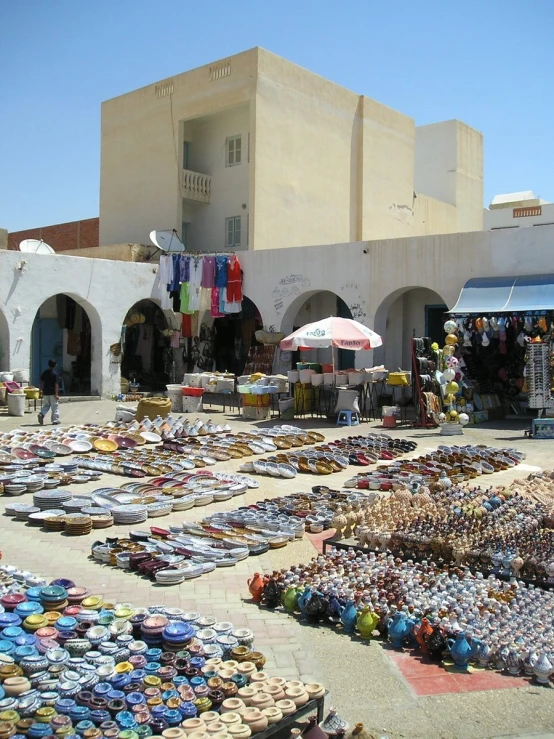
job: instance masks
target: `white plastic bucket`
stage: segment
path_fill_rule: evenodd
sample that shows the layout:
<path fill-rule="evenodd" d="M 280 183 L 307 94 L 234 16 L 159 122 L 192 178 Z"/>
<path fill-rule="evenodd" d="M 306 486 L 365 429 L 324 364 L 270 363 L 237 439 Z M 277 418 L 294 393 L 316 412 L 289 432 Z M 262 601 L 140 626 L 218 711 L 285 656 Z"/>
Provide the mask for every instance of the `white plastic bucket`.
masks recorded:
<path fill-rule="evenodd" d="M 348 383 L 348 376 L 345 374 L 339 373 L 335 373 L 335 384 L 338 386 L 347 385 Z"/>
<path fill-rule="evenodd" d="M 335 383 L 335 373 L 331 372 L 333 373 L 323 373 L 323 381 L 324 385 L 334 385 Z"/>
<path fill-rule="evenodd" d="M 299 372 L 298 370 L 289 370 L 287 374 L 289 382 L 291 383 L 295 383 L 299 381 L 300 377 Z"/>
<path fill-rule="evenodd" d="M 319 386 L 323 384 L 324 379 L 324 375 L 323 374 L 319 374 L 315 373 L 317 374 L 313 374 L 311 378 L 311 382 L 313 386 Z"/>
<path fill-rule="evenodd" d="M 315 374 L 313 370 L 309 369 L 301 369 L 303 370 L 299 370 L 299 378 L 301 383 L 305 384 L 309 384 L 312 380 L 312 376 Z"/>
<path fill-rule="evenodd" d="M 348 372 L 348 384 L 353 385 L 358 385 L 364 382 L 364 373 L 361 371 L 356 371 L 352 372 Z"/>
<path fill-rule="evenodd" d="M 183 399 L 182 385 L 170 384 L 166 386 L 167 388 L 167 395 L 171 402 L 171 412 L 182 412 L 183 404 L 182 397 Z"/>
<path fill-rule="evenodd" d="M 8 411 L 9 415 L 22 417 L 25 413 L 25 403 L 26 397 L 24 393 L 9 393 L 7 396 L 7 401 Z"/>
<path fill-rule="evenodd" d="M 184 383 L 191 387 L 196 387 L 194 388 L 202 387 L 201 381 L 201 377 L 203 377 L 198 373 L 192 373 L 185 376 L 188 378 L 188 382 Z"/>

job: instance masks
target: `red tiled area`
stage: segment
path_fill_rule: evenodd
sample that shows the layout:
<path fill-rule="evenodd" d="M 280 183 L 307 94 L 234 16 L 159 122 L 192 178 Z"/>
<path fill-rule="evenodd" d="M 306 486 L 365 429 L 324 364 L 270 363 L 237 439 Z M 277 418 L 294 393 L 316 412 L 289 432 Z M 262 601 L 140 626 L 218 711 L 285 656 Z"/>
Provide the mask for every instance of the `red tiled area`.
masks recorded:
<path fill-rule="evenodd" d="M 335 532 L 335 529 L 327 529 L 320 533 L 306 533 L 306 536 L 312 544 L 318 553 L 322 553 L 323 549 L 323 542 L 327 539 L 332 538 Z"/>
<path fill-rule="evenodd" d="M 513 677 L 491 670 L 470 666 L 467 671 L 458 670 L 453 664 L 444 666 L 427 661 L 417 654 L 387 650 L 388 655 L 417 696 L 425 696 L 449 693 L 457 693 L 525 687 L 529 685 L 530 680 L 520 677 Z"/>

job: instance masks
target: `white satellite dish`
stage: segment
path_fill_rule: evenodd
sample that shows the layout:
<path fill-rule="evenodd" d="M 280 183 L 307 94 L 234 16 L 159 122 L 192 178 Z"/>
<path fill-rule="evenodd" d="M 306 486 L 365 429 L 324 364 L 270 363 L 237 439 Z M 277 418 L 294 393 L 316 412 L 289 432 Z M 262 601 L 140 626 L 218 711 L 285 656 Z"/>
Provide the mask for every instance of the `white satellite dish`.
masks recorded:
<path fill-rule="evenodd" d="M 56 254 L 53 248 L 40 239 L 26 239 L 21 241 L 19 245 L 19 250 L 26 253 L 47 254 Z"/>
<path fill-rule="evenodd" d="M 165 252 L 184 252 L 185 248 L 178 236 L 176 231 L 161 231 L 155 230 L 150 233 L 150 238 L 154 245 L 155 245 L 161 250 Z"/>

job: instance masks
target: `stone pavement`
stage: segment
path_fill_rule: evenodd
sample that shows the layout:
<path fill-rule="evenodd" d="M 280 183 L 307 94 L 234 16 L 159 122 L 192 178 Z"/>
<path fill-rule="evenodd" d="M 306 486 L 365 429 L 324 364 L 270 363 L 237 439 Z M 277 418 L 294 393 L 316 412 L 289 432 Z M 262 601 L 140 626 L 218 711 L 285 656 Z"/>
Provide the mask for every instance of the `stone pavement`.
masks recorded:
<path fill-rule="evenodd" d="M 285 677 L 324 682 L 329 690 L 328 705 L 333 705 L 351 722 L 360 720 L 379 737 L 453 737 L 460 738 L 554 736 L 554 715 L 554 689 L 530 686 L 473 692 L 440 693 L 418 696 L 380 642 L 362 643 L 327 627 L 310 627 L 280 611 L 261 609 L 250 601 L 246 580 L 256 571 L 267 572 L 311 559 L 316 552 L 307 537 L 282 549 L 238 563 L 236 567 L 219 569 L 200 578 L 172 587 L 159 586 L 139 576 L 94 562 L 89 556 L 91 543 L 99 537 L 125 535 L 129 527 L 119 526 L 75 538 L 43 531 L 2 516 L 0 520 L 0 545 L 5 561 L 52 578 L 66 576 L 113 601 L 145 604 L 161 603 L 207 613 L 254 630 L 257 646 L 267 657 L 266 670 Z M 493 446 L 516 446 L 528 453 L 525 465 L 480 480 L 504 484 L 537 468 L 553 468 L 552 442 L 524 438 L 523 431 L 529 422 L 518 421 L 467 428 L 463 437 L 441 438 L 437 431 L 406 428 L 394 430 L 389 434 L 418 441 L 417 454 L 434 449 L 440 443 L 478 443 Z M 200 518 L 210 512 L 304 489 L 323 481 L 319 476 L 300 475 L 292 481 L 259 477 L 260 487 L 232 500 L 175 514 L 160 520 L 160 525 Z M 106 421 L 114 417 L 116 403 L 109 401 L 62 404 L 62 424 Z M 296 424 L 321 430 L 328 439 L 381 429 L 377 422 L 350 429 L 331 427 L 324 419 L 297 420 Z M 98 483 L 76 486 L 71 490 L 78 495 L 106 485 L 119 486 L 129 479 L 105 474 Z M 38 426 L 34 414 L 21 419 L 0 416 L 0 433 L 15 427 Z M 203 415 L 240 429 L 250 426 L 235 416 L 214 412 Z M 353 467 L 324 480 L 336 488 L 359 470 Z M 215 469 L 236 471 L 242 460 L 219 463 Z M 0 514 L 11 498 L 0 497 Z M 30 501 L 30 494 L 19 500 Z"/>

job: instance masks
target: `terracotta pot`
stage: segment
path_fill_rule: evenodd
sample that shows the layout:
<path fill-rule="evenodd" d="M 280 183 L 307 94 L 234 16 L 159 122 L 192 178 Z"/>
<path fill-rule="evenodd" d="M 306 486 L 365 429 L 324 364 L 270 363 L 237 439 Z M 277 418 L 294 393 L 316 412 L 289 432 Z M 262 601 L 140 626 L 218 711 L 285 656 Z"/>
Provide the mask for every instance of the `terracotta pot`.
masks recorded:
<path fill-rule="evenodd" d="M 261 710 L 265 708 L 273 707 L 275 703 L 274 698 L 266 692 L 260 691 L 251 699 L 251 704 L 252 706 Z"/>
<path fill-rule="evenodd" d="M 286 679 L 282 677 L 277 676 L 275 677 L 271 677 L 267 679 L 268 684 L 277 685 L 282 686 L 284 691 L 284 687 L 286 684 Z"/>
<path fill-rule="evenodd" d="M 325 688 L 322 684 L 318 683 L 310 683 L 305 685 L 305 689 L 308 694 L 310 700 L 320 698 L 324 696 L 325 692 Z"/>
<path fill-rule="evenodd" d="M 252 731 L 248 725 L 242 723 L 238 724 L 232 724 L 229 728 L 228 732 L 230 736 L 234 739 L 249 739 L 252 733 Z"/>
<path fill-rule="evenodd" d="M 237 672 L 234 670 L 219 667 L 217 670 L 219 677 L 225 682 L 230 681 L 231 677 Z"/>
<path fill-rule="evenodd" d="M 229 682 L 224 682 L 222 686 L 222 690 L 226 698 L 230 698 L 236 696 L 238 692 L 238 687 L 235 682 L 227 681 Z"/>
<path fill-rule="evenodd" d="M 249 661 L 251 661 L 255 663 L 258 670 L 262 669 L 266 661 L 265 656 L 260 652 L 251 652 L 249 657 Z"/>
<path fill-rule="evenodd" d="M 296 712 L 297 707 L 294 701 L 287 698 L 276 702 L 276 707 L 280 709 L 284 717 L 292 714 Z"/>
<path fill-rule="evenodd" d="M 291 687 L 286 689 L 285 694 L 286 698 L 291 699 L 298 708 L 308 702 L 309 698 L 308 694 L 304 687 Z"/>
<path fill-rule="evenodd" d="M 251 652 L 250 648 L 245 646 L 234 647 L 231 651 L 231 655 L 234 661 L 241 662 L 248 660 Z"/>
<path fill-rule="evenodd" d="M 199 718 L 190 718 L 185 720 L 181 723 L 181 727 L 186 731 L 187 735 L 193 732 L 201 731 L 205 728 L 205 724 L 203 720 Z"/>
<path fill-rule="evenodd" d="M 185 730 L 176 726 L 175 728 L 169 728 L 162 731 L 162 736 L 165 739 L 183 739 L 187 736 Z"/>
<path fill-rule="evenodd" d="M 225 713 L 232 712 L 236 713 L 240 709 L 245 707 L 244 701 L 239 697 L 234 697 L 225 699 L 221 707 L 221 715 Z"/>
<path fill-rule="evenodd" d="M 207 660 L 205 666 L 209 666 L 210 669 L 217 670 L 221 665 L 223 660 L 222 659 L 218 657 L 214 657 Z"/>
<path fill-rule="evenodd" d="M 242 717 L 243 723 L 247 725 L 253 733 L 261 732 L 267 728 L 268 724 L 268 719 L 258 708 L 252 708 L 243 712 Z"/>
<path fill-rule="evenodd" d="M 268 720 L 268 724 L 271 725 L 277 723 L 282 720 L 283 714 L 281 710 L 275 706 L 262 709 L 262 713 L 265 715 Z"/>
<path fill-rule="evenodd" d="M 220 677 L 212 677 L 207 680 L 207 684 L 211 691 L 212 690 L 221 690 L 223 686 L 224 682 Z"/>
<path fill-rule="evenodd" d="M 242 699 L 245 705 L 246 706 L 250 706 L 253 697 L 257 694 L 257 690 L 251 686 L 246 686 L 239 689 L 238 693 L 238 697 Z"/>
<path fill-rule="evenodd" d="M 285 698 L 285 692 L 283 687 L 279 684 L 273 684 L 268 682 L 263 685 L 263 692 L 267 694 L 272 697 L 274 701 L 281 700 Z"/>
<path fill-rule="evenodd" d="M 250 661 L 245 661 L 238 665 L 237 672 L 244 675 L 250 679 L 252 674 L 256 673 L 257 669 L 255 664 Z"/>
<path fill-rule="evenodd" d="M 31 689 L 31 683 L 26 677 L 20 676 L 13 676 L 5 679 L 2 685 L 7 697 L 17 697 L 22 693 Z"/>
<path fill-rule="evenodd" d="M 268 680 L 269 676 L 267 673 L 263 672 L 255 672 L 251 674 L 250 679 L 251 682 L 264 682 Z"/>
<path fill-rule="evenodd" d="M 237 672 L 237 668 L 239 664 L 236 660 L 228 660 L 221 663 L 220 668 L 225 669 L 233 670 L 233 674 Z"/>
<path fill-rule="evenodd" d="M 242 723 L 241 715 L 237 712 L 229 711 L 220 715 L 220 720 L 227 728 L 234 724 L 238 724 Z M 244 706 L 240 707 L 244 709 Z"/>
<path fill-rule="evenodd" d="M 214 721 L 207 724 L 206 729 L 207 733 L 212 734 L 227 733 L 227 725 L 219 721 Z"/>
<path fill-rule="evenodd" d="M 220 717 L 216 711 L 206 711 L 201 715 L 201 720 L 207 725 L 213 722 L 218 722 Z"/>

